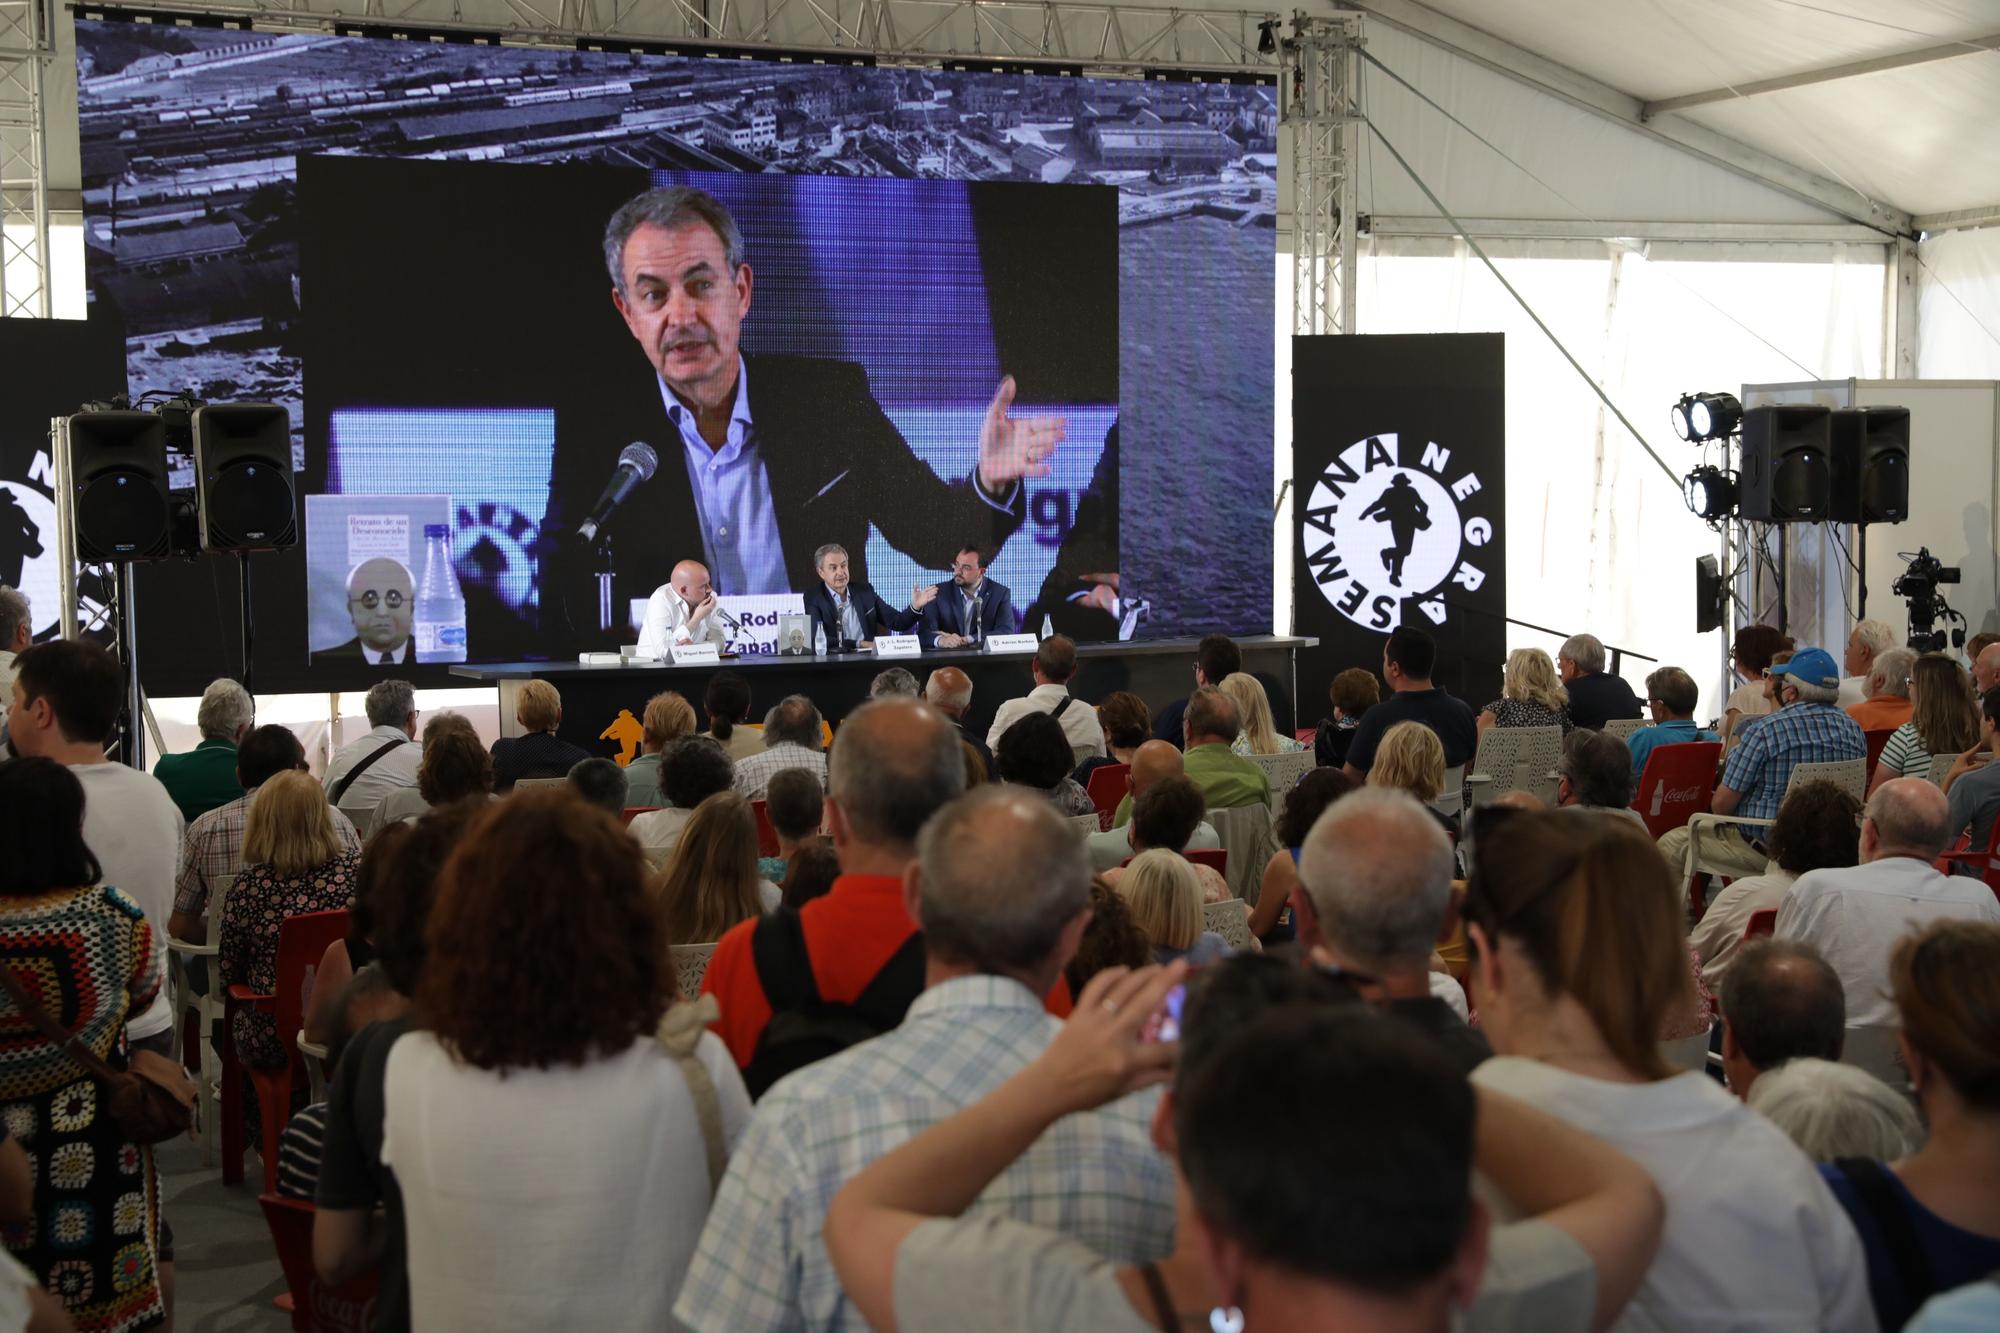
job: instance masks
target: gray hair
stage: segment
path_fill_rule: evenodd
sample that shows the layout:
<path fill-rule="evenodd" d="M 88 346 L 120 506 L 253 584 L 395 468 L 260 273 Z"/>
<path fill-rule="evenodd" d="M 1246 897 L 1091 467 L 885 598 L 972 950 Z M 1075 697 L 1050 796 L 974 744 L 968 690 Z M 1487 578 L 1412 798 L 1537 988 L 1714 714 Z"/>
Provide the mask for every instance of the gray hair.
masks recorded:
<path fill-rule="evenodd" d="M 880 845 L 911 847 L 929 817 L 966 790 L 965 766 L 957 728 L 942 713 L 918 701 L 884 700 L 861 705 L 844 722 L 829 760 L 829 793 L 859 840 Z"/>
<path fill-rule="evenodd" d="M 870 699 L 893 698 L 918 698 L 920 693 L 918 682 L 911 672 L 901 667 L 891 667 L 879 673 L 871 683 L 869 694 Z"/>
<path fill-rule="evenodd" d="M 988 786 L 950 802 L 924 825 L 917 844 L 920 873 L 919 915 L 927 950 L 934 959 L 975 967 L 985 973 L 1014 973 L 1041 968 L 1049 959 L 1065 927 L 1088 906 L 1092 871 L 1082 842 L 1048 801 L 1018 788 Z"/>
<path fill-rule="evenodd" d="M 254 703 L 250 694 L 241 684 L 229 677 L 212 681 L 201 697 L 197 715 L 198 728 L 205 739 L 221 740 L 234 743 L 242 730 L 254 721 Z"/>
<path fill-rule="evenodd" d="M 1910 680 L 1917 654 L 1907 647 L 1892 647 L 1876 654 L 1867 677 L 1867 691 L 1870 695 L 1881 693 L 1906 697 L 1910 696 Z"/>
<path fill-rule="evenodd" d="M 626 292 L 622 261 L 626 243 L 637 228 L 648 224 L 668 230 L 697 223 L 711 227 L 721 241 L 732 278 L 744 262 L 744 240 L 740 229 L 727 208 L 710 193 L 686 185 L 653 188 L 627 201 L 614 213 L 607 224 L 603 240 L 604 258 L 616 290 L 623 296 Z"/>
<path fill-rule="evenodd" d="M 826 543 L 816 549 L 813 555 L 813 566 L 816 572 L 822 567 L 826 559 L 833 553 L 838 553 L 844 556 L 849 555 L 844 546 L 836 543 Z"/>
<path fill-rule="evenodd" d="M 1837 686 L 1823 686 L 1810 683 L 1786 673 L 1783 683 L 1795 691 L 1802 702 L 1825 704 L 1832 704 L 1837 701 L 1839 692 Z"/>
<path fill-rule="evenodd" d="M 1582 673 L 1593 674 L 1605 671 L 1606 657 L 1604 646 L 1595 636 L 1586 633 L 1571 636 L 1560 647 L 1557 657 L 1569 659 Z"/>
<path fill-rule="evenodd" d="M 1328 939 L 1358 965 L 1425 961 L 1434 947 L 1448 911 L 1453 870 L 1452 848 L 1431 812 L 1404 791 L 1376 787 L 1352 792 L 1329 807 L 1308 833 L 1299 860 L 1299 878 Z"/>
<path fill-rule="evenodd" d="M 1950 805 L 1943 792 L 1923 778 L 1899 778 L 1884 784 L 1868 798 L 1865 811 L 1875 824 L 1879 845 L 1885 852 L 1910 854 L 1928 862 L 1935 859 L 1951 841 L 1953 833 Z"/>
<path fill-rule="evenodd" d="M 408 681 L 389 679 L 378 682 L 370 688 L 365 697 L 365 713 L 371 727 L 390 725 L 401 727 L 416 710 L 414 687 Z"/>
<path fill-rule="evenodd" d="M 1855 624 L 1851 633 L 1875 653 L 1880 653 L 1896 646 L 1895 630 L 1887 623 L 1874 619 L 1864 619 Z"/>
<path fill-rule="evenodd" d="M 1746 1099 L 1750 1108 L 1765 1116 L 1815 1162 L 1825 1163 L 1852 1156 L 1890 1162 L 1914 1152 L 1924 1141 L 1923 1129 L 1908 1099 L 1863 1069 L 1822 1059 L 1801 1057 L 1760 1075 L 1752 1085 Z"/>
<path fill-rule="evenodd" d="M 1617 810 L 1627 806 L 1631 798 L 1633 781 L 1631 754 L 1625 741 L 1607 733 L 1579 727 L 1564 741 L 1559 762 L 1559 774 L 1566 779 L 1582 805 Z"/>
<path fill-rule="evenodd" d="M 577 762 L 568 772 L 567 780 L 578 796 L 614 815 L 620 815 L 624 811 L 627 789 L 626 773 L 610 758 L 594 756 Z"/>
<path fill-rule="evenodd" d="M 794 694 L 787 696 L 769 710 L 765 718 L 763 735 L 764 745 L 768 748 L 787 741 L 814 750 L 821 749 L 823 737 L 823 723 L 821 715 L 811 700 L 803 695 Z"/>
<path fill-rule="evenodd" d="M 25 626 L 32 632 L 32 611 L 29 598 L 17 589 L 6 585 L 0 585 L 0 650 L 4 650 L 4 645 L 11 643 L 21 628 Z"/>
<path fill-rule="evenodd" d="M 939 683 L 940 671 L 933 671 L 925 683 L 924 696 L 929 702 L 939 706 L 961 708 L 969 706 L 973 693 L 973 684 L 968 676 L 962 689 L 947 692 Z"/>
<path fill-rule="evenodd" d="M 1789 939 L 1759 939 L 1744 946 L 1724 975 L 1719 998 L 1721 1012 L 1746 1060 L 1760 1071 L 1800 1058 L 1838 1059 L 1844 1043 L 1846 1006 L 1841 979 L 1815 947 L 1804 941 Z"/>

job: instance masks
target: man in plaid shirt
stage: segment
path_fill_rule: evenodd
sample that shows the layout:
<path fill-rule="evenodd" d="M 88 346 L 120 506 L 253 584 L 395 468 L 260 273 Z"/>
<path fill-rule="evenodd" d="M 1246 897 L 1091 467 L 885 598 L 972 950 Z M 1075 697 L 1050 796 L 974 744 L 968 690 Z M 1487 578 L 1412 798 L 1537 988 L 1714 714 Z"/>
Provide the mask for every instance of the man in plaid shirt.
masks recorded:
<path fill-rule="evenodd" d="M 1866 740 L 1859 725 L 1836 706 L 1840 676 L 1837 664 L 1824 649 L 1808 648 L 1796 652 L 1789 662 L 1769 669 L 1778 682 L 1779 710 L 1759 721 L 1728 756 L 1720 783 L 1710 802 L 1713 813 L 1768 820 L 1775 819 L 1796 765 L 1866 759 Z M 1762 874 L 1769 858 L 1738 825 L 1725 825 L 1714 835 L 1704 833 L 1703 858 L 1721 874 L 1736 877 Z M 1690 833 L 1684 827 L 1664 834 L 1657 845 L 1676 875 L 1680 874 Z"/>
<path fill-rule="evenodd" d="M 813 701 L 801 695 L 791 695 L 782 700 L 766 717 L 763 734 L 764 749 L 737 760 L 734 771 L 734 788 L 745 800 L 765 800 L 770 777 L 778 771 L 797 768 L 813 772 L 824 788 L 827 778 L 827 758 L 822 746 L 822 718 Z"/>
<path fill-rule="evenodd" d="M 925 825 L 903 892 L 926 934 L 927 984 L 899 1028 L 783 1078 L 765 1096 L 730 1162 L 674 1313 L 697 1333 L 868 1327 L 846 1297 L 826 1251 L 821 1227 L 834 1193 L 876 1158 L 990 1093 L 1041 1053 L 1062 1027 L 1042 1003 L 1075 950 L 1089 916 L 1090 867 L 1081 845 L 1047 801 L 1015 789 L 987 786 L 948 805 Z M 980 1196 L 967 1216 L 998 1215 L 1057 1230 L 1088 1244 L 1113 1263 L 1157 1260 L 1172 1247 L 1175 1184 L 1167 1161 L 1151 1143 L 1157 1089 L 1058 1122 Z"/>

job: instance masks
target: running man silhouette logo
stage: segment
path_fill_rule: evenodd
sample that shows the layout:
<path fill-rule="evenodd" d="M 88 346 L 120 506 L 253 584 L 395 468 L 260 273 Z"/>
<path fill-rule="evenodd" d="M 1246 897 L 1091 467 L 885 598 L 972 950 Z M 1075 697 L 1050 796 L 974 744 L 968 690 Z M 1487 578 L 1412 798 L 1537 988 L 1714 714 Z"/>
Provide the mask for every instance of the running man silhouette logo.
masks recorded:
<path fill-rule="evenodd" d="M 33 520 L 9 487 L 0 487 L 0 585 L 19 588 L 26 561 L 43 554 L 40 525 Z"/>
<path fill-rule="evenodd" d="M 628 766 L 636 755 L 637 749 L 644 736 L 644 727 L 629 709 L 621 709 L 616 718 L 599 736 L 599 740 L 615 740 L 621 747 L 614 759 L 621 768 Z"/>
<path fill-rule="evenodd" d="M 1469 592 L 1479 589 L 1487 574 L 1471 557 L 1494 539 L 1493 521 L 1477 512 L 1482 485 L 1475 472 L 1452 473 L 1450 449 L 1428 441 L 1414 462 L 1404 462 L 1398 435 L 1384 433 L 1351 444 L 1331 458 L 1311 488 L 1300 526 L 1303 553 L 1316 586 L 1334 608 L 1358 626 L 1387 633 L 1403 623 L 1406 603 L 1413 601 L 1433 625 L 1446 621 L 1451 584 Z"/>

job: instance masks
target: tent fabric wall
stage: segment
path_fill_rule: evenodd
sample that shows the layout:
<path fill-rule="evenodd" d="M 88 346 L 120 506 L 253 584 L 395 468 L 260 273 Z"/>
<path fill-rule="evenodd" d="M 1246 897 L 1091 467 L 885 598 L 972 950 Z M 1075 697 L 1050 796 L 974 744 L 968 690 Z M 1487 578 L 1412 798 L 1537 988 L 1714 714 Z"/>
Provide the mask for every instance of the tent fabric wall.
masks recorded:
<path fill-rule="evenodd" d="M 1919 246 L 1918 311 L 1918 375 L 1925 379 L 2000 379 L 2000 226 L 1938 233 L 1925 238 Z"/>

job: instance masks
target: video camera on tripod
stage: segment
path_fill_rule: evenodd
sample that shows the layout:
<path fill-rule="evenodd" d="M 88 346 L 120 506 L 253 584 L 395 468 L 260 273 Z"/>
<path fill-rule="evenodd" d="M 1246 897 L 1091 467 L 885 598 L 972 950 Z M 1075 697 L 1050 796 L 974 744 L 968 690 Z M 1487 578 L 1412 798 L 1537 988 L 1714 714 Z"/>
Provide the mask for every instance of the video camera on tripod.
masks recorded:
<path fill-rule="evenodd" d="M 1939 585 L 1955 585 L 1961 581 L 1961 568 L 1945 565 L 1924 547 L 1915 554 L 1899 553 L 1899 557 L 1908 562 L 1905 572 L 1892 583 L 1892 592 L 1907 601 L 1909 627 L 1908 647 L 1919 652 L 1942 651 L 1949 645 L 1962 647 L 1965 640 L 1965 618 L 1948 605 L 1938 593 Z M 1939 619 L 1957 622 L 1958 627 L 1952 631 L 1932 628 Z"/>

